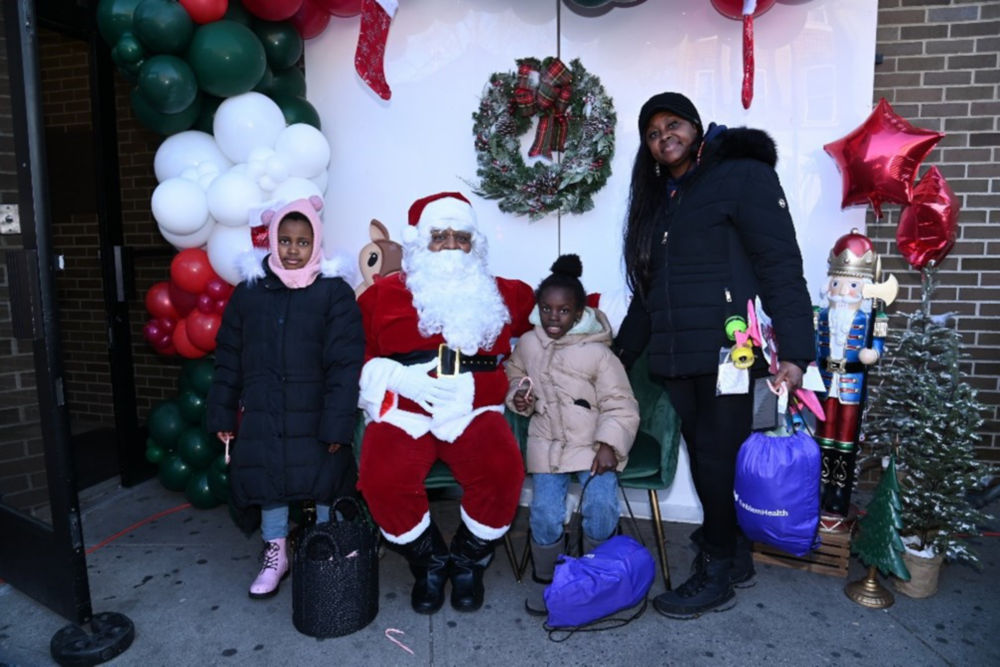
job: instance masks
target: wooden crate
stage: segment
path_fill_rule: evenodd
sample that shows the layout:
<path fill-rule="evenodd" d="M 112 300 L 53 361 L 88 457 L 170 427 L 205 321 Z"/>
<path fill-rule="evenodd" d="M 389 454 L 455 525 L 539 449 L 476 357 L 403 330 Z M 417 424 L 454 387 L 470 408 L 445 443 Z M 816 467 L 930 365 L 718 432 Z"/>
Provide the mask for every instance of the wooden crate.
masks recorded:
<path fill-rule="evenodd" d="M 795 556 L 761 543 L 754 543 L 753 558 L 758 563 L 775 565 L 833 576 L 847 578 L 850 555 L 850 533 L 828 533 L 820 531 L 819 535 L 821 539 L 821 547 L 802 557 Z"/>

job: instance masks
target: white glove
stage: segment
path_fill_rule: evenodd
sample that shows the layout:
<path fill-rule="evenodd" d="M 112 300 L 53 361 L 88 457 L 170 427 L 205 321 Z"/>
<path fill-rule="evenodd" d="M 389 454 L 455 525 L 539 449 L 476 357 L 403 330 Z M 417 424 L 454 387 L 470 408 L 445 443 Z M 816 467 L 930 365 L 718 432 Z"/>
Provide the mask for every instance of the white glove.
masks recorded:
<path fill-rule="evenodd" d="M 437 359 L 433 359 L 426 362 L 408 366 L 400 364 L 398 368 L 394 370 L 387 382 L 386 387 L 415 402 L 428 412 L 433 412 L 435 406 L 444 405 L 457 399 L 457 385 L 453 382 L 449 382 L 445 379 L 432 377 L 427 374 L 429 370 L 437 368 Z"/>

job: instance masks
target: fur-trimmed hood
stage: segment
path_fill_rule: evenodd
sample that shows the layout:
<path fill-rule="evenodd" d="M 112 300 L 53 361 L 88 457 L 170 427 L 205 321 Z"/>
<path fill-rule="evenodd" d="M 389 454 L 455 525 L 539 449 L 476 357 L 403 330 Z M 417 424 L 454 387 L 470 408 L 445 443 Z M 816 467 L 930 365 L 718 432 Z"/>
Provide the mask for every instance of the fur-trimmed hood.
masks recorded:
<path fill-rule="evenodd" d="M 775 142 L 765 131 L 746 127 L 728 128 L 711 123 L 706 133 L 706 143 L 700 164 L 704 166 L 730 159 L 753 159 L 763 162 L 773 169 L 777 163 L 777 151 Z"/>

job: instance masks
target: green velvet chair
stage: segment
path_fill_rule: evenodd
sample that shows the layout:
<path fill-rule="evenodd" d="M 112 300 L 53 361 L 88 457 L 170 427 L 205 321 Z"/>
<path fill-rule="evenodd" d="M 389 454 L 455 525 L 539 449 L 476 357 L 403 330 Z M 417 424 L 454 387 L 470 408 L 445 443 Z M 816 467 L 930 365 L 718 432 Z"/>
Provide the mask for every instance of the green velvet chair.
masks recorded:
<path fill-rule="evenodd" d="M 431 468 L 423 482 L 426 490 L 439 489 L 460 489 L 460 486 L 445 463 L 439 460 Z M 504 545 L 507 557 L 517 581 L 521 580 L 521 570 L 519 570 L 509 531 L 503 537 Z M 360 466 L 360 457 L 361 445 L 365 428 L 364 413 L 359 410 L 354 442 L 355 457 Z M 526 422 L 523 427 L 526 431 Z M 523 438 L 518 440 L 523 443 Z"/>

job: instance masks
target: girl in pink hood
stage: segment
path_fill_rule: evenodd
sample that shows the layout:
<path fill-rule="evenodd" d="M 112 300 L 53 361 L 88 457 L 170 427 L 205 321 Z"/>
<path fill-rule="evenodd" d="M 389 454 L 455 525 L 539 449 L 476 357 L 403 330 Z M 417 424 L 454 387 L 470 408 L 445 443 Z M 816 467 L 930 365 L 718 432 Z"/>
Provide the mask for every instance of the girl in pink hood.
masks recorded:
<path fill-rule="evenodd" d="M 230 493 L 237 508 L 260 506 L 264 549 L 261 570 L 249 590 L 250 598 L 267 598 L 276 594 L 281 580 L 289 573 L 286 545 L 289 501 L 315 500 L 318 522 L 329 521 L 330 503 L 338 497 L 355 493 L 356 468 L 351 446 L 355 427 L 359 377 L 364 351 L 364 336 L 353 290 L 343 279 L 329 274 L 319 246 L 323 231 L 317 212 L 322 200 L 296 200 L 275 213 L 265 212 L 261 219 L 268 224 L 269 253 L 236 288 L 225 310 L 218 334 L 213 382 L 207 398 L 207 427 L 227 443 L 237 430 L 237 414 L 243 410 L 230 464 Z"/>

